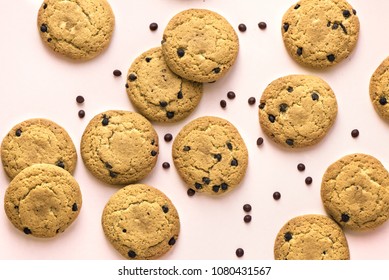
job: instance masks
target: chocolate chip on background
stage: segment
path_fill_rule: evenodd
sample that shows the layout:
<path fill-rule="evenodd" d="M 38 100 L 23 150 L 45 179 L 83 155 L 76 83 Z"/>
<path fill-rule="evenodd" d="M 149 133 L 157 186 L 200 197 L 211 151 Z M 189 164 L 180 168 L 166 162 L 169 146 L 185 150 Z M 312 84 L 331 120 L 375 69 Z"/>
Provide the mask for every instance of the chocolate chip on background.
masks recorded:
<path fill-rule="evenodd" d="M 354 129 L 351 131 L 351 135 L 354 139 L 355 138 L 359 136 L 359 130 L 358 129 Z"/>
<path fill-rule="evenodd" d="M 252 210 L 252 206 L 249 204 L 244 204 L 243 206 L 243 210 L 246 212 L 250 212 Z"/>
<path fill-rule="evenodd" d="M 261 146 L 263 144 L 264 140 L 262 137 L 260 137 L 258 138 L 256 144 L 257 142 L 257 146 Z"/>
<path fill-rule="evenodd" d="M 245 215 L 243 220 L 244 220 L 245 223 L 250 223 L 252 219 L 252 216 L 250 215 Z"/>
<path fill-rule="evenodd" d="M 259 29 L 263 30 L 267 28 L 267 24 L 264 22 L 259 22 L 258 25 Z"/>
<path fill-rule="evenodd" d="M 241 23 L 241 25 L 240 23 L 238 27 L 239 31 L 244 32 L 248 29 L 247 28 L 245 24 Z"/>
<path fill-rule="evenodd" d="M 150 23 L 149 28 L 151 31 L 156 31 L 158 28 L 158 24 L 154 22 L 152 23 Z"/>
<path fill-rule="evenodd" d="M 223 108 L 224 108 L 228 105 L 227 104 L 225 100 L 221 100 L 220 102 L 220 106 Z"/>
<path fill-rule="evenodd" d="M 170 163 L 166 162 L 165 161 L 162 165 L 163 168 L 165 169 L 169 169 L 170 167 Z"/>
<path fill-rule="evenodd" d="M 277 191 L 273 193 L 273 199 L 275 200 L 279 200 L 281 197 L 281 193 Z"/>
<path fill-rule="evenodd" d="M 190 197 L 195 195 L 195 190 L 194 190 L 190 188 L 187 190 L 187 195 L 190 196 Z"/>
<path fill-rule="evenodd" d="M 244 250 L 241 248 L 236 249 L 236 253 L 235 251 L 237 257 L 243 257 L 244 253 Z"/>
<path fill-rule="evenodd" d="M 85 116 L 85 111 L 83 110 L 79 110 L 78 113 L 79 118 L 84 118 Z"/>
<path fill-rule="evenodd" d="M 80 95 L 76 97 L 76 102 L 80 104 L 84 103 L 85 100 L 83 96 Z"/>
<path fill-rule="evenodd" d="M 113 71 L 113 75 L 116 77 L 118 77 L 122 75 L 122 72 L 120 70 L 116 69 Z"/>
<path fill-rule="evenodd" d="M 299 163 L 297 166 L 298 171 L 304 171 L 305 169 L 305 165 L 303 163 Z"/>
<path fill-rule="evenodd" d="M 255 97 L 250 97 L 248 100 L 248 104 L 250 105 L 254 105 L 256 101 Z"/>
<path fill-rule="evenodd" d="M 164 139 L 166 142 L 170 142 L 173 138 L 172 134 L 168 133 L 164 135 Z"/>
<path fill-rule="evenodd" d="M 230 90 L 227 94 L 227 98 L 230 99 L 234 99 L 236 96 L 235 92 L 231 91 Z"/>
<path fill-rule="evenodd" d="M 306 176 L 305 183 L 308 185 L 312 184 L 313 180 L 312 177 L 308 176 L 307 178 Z"/>

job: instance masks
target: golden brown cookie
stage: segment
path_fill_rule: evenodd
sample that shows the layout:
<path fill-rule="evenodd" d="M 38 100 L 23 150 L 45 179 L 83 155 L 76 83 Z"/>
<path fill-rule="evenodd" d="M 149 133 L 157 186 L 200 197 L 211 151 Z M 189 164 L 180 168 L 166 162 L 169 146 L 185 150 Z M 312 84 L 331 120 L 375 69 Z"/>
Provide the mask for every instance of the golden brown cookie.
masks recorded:
<path fill-rule="evenodd" d="M 82 204 L 82 195 L 78 184 L 74 178 L 65 170 L 59 167 L 48 164 L 36 164 L 26 168 L 17 175 L 11 182 L 5 193 L 4 200 L 5 213 L 14 226 L 26 234 L 44 238 L 53 237 L 62 232 L 76 219 L 80 211 Z"/>
<path fill-rule="evenodd" d="M 325 68 L 336 64 L 348 57 L 355 47 L 359 36 L 359 20 L 355 11 L 347 1 L 341 0 L 301 0 L 290 7 L 284 15 L 282 21 L 282 36 L 286 49 L 294 60 L 303 65 L 315 68 Z"/>
<path fill-rule="evenodd" d="M 201 100 L 203 87 L 201 83 L 192 82 L 182 78 L 173 73 L 167 66 L 162 54 L 161 47 L 153 48 L 145 52 L 135 60 L 128 71 L 127 93 L 132 103 L 144 117 L 152 121 L 165 122 L 176 122 L 185 118 L 193 111 Z"/>
<path fill-rule="evenodd" d="M 322 140 L 334 123 L 337 115 L 337 103 L 335 95 L 329 85 L 323 80 L 315 76 L 303 75 L 290 75 L 276 79 L 268 85 L 261 96 L 259 108 L 259 121 L 262 129 L 271 139 L 285 147 L 292 148 L 299 148 L 313 145 Z"/>
<path fill-rule="evenodd" d="M 321 192 L 321 196 L 324 207 L 328 214 L 337 222 L 342 226 L 347 229 L 359 231 L 374 229 L 384 223 L 389 218 L 389 174 L 383 165 L 375 158 L 369 155 L 363 154 L 350 154 L 336 161 L 328 167 L 322 179 Z"/>
<path fill-rule="evenodd" d="M 67 57 L 78 60 L 86 60 L 94 58 L 102 52 L 109 45 L 114 28 L 114 15 L 110 6 L 106 0 L 45 0 L 39 10 L 37 22 L 40 35 L 42 40 L 50 49 Z"/>
<path fill-rule="evenodd" d="M 178 214 L 173 204 L 165 194 L 153 187 L 141 184 L 135 184 L 126 186 L 115 193 L 109 200 L 104 209 L 102 216 L 102 227 L 107 238 L 118 252 L 128 259 L 155 259 L 161 256 L 171 249 L 176 242 L 180 229 L 180 223 Z"/>
<path fill-rule="evenodd" d="M 277 235 L 274 246 L 274 258 L 277 260 L 348 260 L 350 257 L 348 245 L 346 238 L 341 228 L 331 219 L 325 216 L 312 214 L 310 215 L 304 215 L 296 217 L 290 220 L 282 227 Z"/>
<path fill-rule="evenodd" d="M 237 186 L 244 177 L 248 163 L 248 152 L 246 146 L 237 129 L 231 123 L 224 119 L 215 117 L 206 116 L 194 120 L 184 126 L 175 139 L 173 145 L 173 158 L 175 166 L 188 187 L 198 192 L 202 192 L 212 195 L 218 195 L 223 194 L 232 190 Z"/>
<path fill-rule="evenodd" d="M 1 157 L 4 169 L 9 177 L 13 178 L 21 171 L 25 168 L 33 164 L 42 163 L 54 164 L 72 173 L 75 168 L 77 160 L 77 155 L 75 147 L 72 140 L 64 128 L 53 122 L 46 119 L 37 118 L 35 119 L 30 119 L 15 125 L 5 137 L 2 142 L 1 149 Z"/>
<path fill-rule="evenodd" d="M 387 57 L 379 66 L 375 71 L 372 76 L 370 80 L 370 95 L 371 101 L 376 111 L 383 120 L 389 121 L 389 106 L 388 102 L 389 98 L 389 91 L 388 87 L 389 81 L 389 57 Z"/>
<path fill-rule="evenodd" d="M 149 121 L 141 115 L 134 112 L 115 110 L 110 110 L 96 115 L 88 124 L 83 134 L 81 141 L 81 154 L 84 164 L 95 177 L 109 184 L 122 185 L 136 182 L 147 176 L 155 166 L 157 159 L 159 150 L 158 145 L 158 135 Z"/>
<path fill-rule="evenodd" d="M 224 76 L 235 62 L 239 48 L 239 41 L 235 31 L 226 19 L 220 15 L 212 11 L 203 9 L 190 9 L 181 12 L 174 16 L 169 22 L 164 31 L 162 43 L 162 51 L 167 64 L 174 73 L 186 79 L 198 82 L 212 82 L 217 80 Z"/>

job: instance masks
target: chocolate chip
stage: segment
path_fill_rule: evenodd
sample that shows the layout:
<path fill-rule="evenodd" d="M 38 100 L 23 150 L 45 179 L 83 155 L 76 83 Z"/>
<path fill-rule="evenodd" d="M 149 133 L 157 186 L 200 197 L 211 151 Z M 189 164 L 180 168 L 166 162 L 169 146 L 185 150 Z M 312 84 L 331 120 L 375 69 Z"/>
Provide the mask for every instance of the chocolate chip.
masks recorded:
<path fill-rule="evenodd" d="M 252 216 L 250 215 L 245 215 L 244 218 L 244 222 L 246 223 L 250 223 L 252 219 Z"/>
<path fill-rule="evenodd" d="M 184 146 L 183 151 L 190 151 L 191 150 L 190 146 Z"/>
<path fill-rule="evenodd" d="M 279 108 L 280 112 L 286 112 L 286 111 L 288 107 L 288 105 L 284 103 L 283 103 L 281 104 L 280 104 Z"/>
<path fill-rule="evenodd" d="M 254 105 L 256 101 L 255 97 L 250 97 L 248 100 L 248 104 L 250 105 Z"/>
<path fill-rule="evenodd" d="M 159 103 L 161 107 L 165 107 L 169 104 L 165 101 L 160 101 Z"/>
<path fill-rule="evenodd" d="M 146 57 L 145 60 L 148 64 L 152 59 L 151 57 Z"/>
<path fill-rule="evenodd" d="M 48 38 L 47 41 L 47 42 L 51 42 L 52 40 L 52 38 Z"/>
<path fill-rule="evenodd" d="M 73 212 L 78 211 L 78 207 L 76 203 L 75 202 L 72 206 L 72 211 L 75 211 Z"/>
<path fill-rule="evenodd" d="M 128 231 L 125 229 L 123 229 L 122 232 L 125 233 Z"/>
<path fill-rule="evenodd" d="M 170 168 L 170 164 L 168 162 L 164 162 L 162 165 L 163 168 L 165 169 L 169 169 Z"/>
<path fill-rule="evenodd" d="M 287 90 L 289 93 L 293 92 L 294 88 L 293 90 L 293 87 L 289 86 L 287 89 Z"/>
<path fill-rule="evenodd" d="M 319 95 L 315 92 L 313 92 L 311 96 L 312 100 L 315 101 L 319 100 Z"/>
<path fill-rule="evenodd" d="M 265 22 L 259 22 L 258 25 L 259 29 L 263 30 L 266 29 L 267 25 Z"/>
<path fill-rule="evenodd" d="M 265 103 L 260 103 L 258 107 L 260 108 L 258 109 L 264 109 L 265 107 Z"/>
<path fill-rule="evenodd" d="M 351 135 L 354 139 L 355 138 L 359 136 L 359 130 L 358 129 L 354 129 L 351 131 Z"/>
<path fill-rule="evenodd" d="M 202 182 L 208 185 L 211 181 L 210 178 L 206 177 L 203 177 L 202 180 Z"/>
<path fill-rule="evenodd" d="M 351 15 L 350 11 L 346 10 L 342 10 L 344 11 L 342 13 L 345 18 L 347 18 L 351 16 Z"/>
<path fill-rule="evenodd" d="M 348 214 L 343 213 L 342 215 L 341 213 L 341 221 L 344 222 L 348 222 L 350 218 Z"/>
<path fill-rule="evenodd" d="M 283 26 L 284 31 L 287 32 L 289 28 L 289 24 L 288 23 L 284 23 Z"/>
<path fill-rule="evenodd" d="M 114 168 L 109 164 L 111 163 L 105 162 L 105 168 L 110 169 Z"/>
<path fill-rule="evenodd" d="M 244 250 L 242 248 L 238 248 L 237 250 L 236 248 L 236 256 L 239 257 L 243 257 L 244 253 Z"/>
<path fill-rule="evenodd" d="M 151 141 L 151 145 L 154 145 L 155 144 L 155 140 L 153 138 Z"/>
<path fill-rule="evenodd" d="M 83 96 L 80 95 L 76 97 L 76 102 L 80 104 L 84 103 L 85 100 Z"/>
<path fill-rule="evenodd" d="M 175 113 L 171 111 L 167 111 L 169 112 L 166 112 L 166 115 L 168 119 L 172 119 L 174 117 Z"/>
<path fill-rule="evenodd" d="M 65 168 L 65 164 L 60 160 L 59 160 L 54 164 L 57 166 L 64 169 Z"/>
<path fill-rule="evenodd" d="M 47 4 L 45 3 L 43 3 L 43 9 L 46 9 L 47 8 Z"/>
<path fill-rule="evenodd" d="M 261 146 L 263 144 L 264 140 L 262 137 L 260 137 L 258 138 L 256 144 L 257 142 L 257 146 Z"/>
<path fill-rule="evenodd" d="M 177 98 L 180 99 L 184 98 L 183 97 L 182 91 L 179 91 L 177 94 Z"/>
<path fill-rule="evenodd" d="M 335 23 L 332 25 L 332 29 L 335 30 L 338 28 L 338 24 L 336 23 Z"/>
<path fill-rule="evenodd" d="M 303 163 L 299 163 L 297 166 L 298 171 L 304 171 L 305 169 L 305 165 Z"/>
<path fill-rule="evenodd" d="M 220 102 L 220 106 L 223 108 L 225 108 L 227 104 L 225 100 L 221 100 Z"/>
<path fill-rule="evenodd" d="M 85 111 L 83 110 L 79 110 L 78 113 L 79 118 L 84 118 L 85 116 Z"/>
<path fill-rule="evenodd" d="M 328 61 L 333 62 L 335 59 L 335 55 L 333 54 L 329 54 L 331 55 L 327 55 L 327 57 Z"/>
<path fill-rule="evenodd" d="M 42 24 L 40 28 L 40 31 L 43 32 L 47 32 L 48 29 L 46 24 Z"/>
<path fill-rule="evenodd" d="M 157 154 L 157 152 L 153 150 L 151 152 L 151 156 L 156 156 Z"/>
<path fill-rule="evenodd" d="M 233 149 L 233 147 L 231 143 L 229 142 L 226 143 L 228 149 L 231 150 Z"/>
<path fill-rule="evenodd" d="M 287 240 L 287 242 L 291 240 L 292 238 L 292 233 L 290 232 L 288 232 L 284 234 L 284 238 L 286 242 Z"/>
<path fill-rule="evenodd" d="M 224 192 L 225 191 L 228 189 L 228 184 L 224 183 L 221 184 L 221 188 Z"/>
<path fill-rule="evenodd" d="M 156 31 L 158 28 L 158 24 L 154 22 L 152 23 L 150 23 L 149 28 L 151 31 Z"/>
<path fill-rule="evenodd" d="M 221 69 L 220 67 L 217 67 L 213 69 L 213 72 L 216 74 L 220 73 Z"/>
<path fill-rule="evenodd" d="M 134 81 L 138 78 L 137 77 L 135 74 L 131 73 L 128 78 L 130 81 Z"/>
<path fill-rule="evenodd" d="M 303 52 L 303 48 L 302 47 L 298 47 L 297 52 L 296 52 L 298 56 L 301 56 Z"/>
<path fill-rule="evenodd" d="M 162 209 L 164 213 L 168 213 L 169 209 L 168 206 L 164 205 L 163 204 Z"/>
<path fill-rule="evenodd" d="M 170 142 L 173 138 L 172 134 L 168 133 L 164 135 L 164 139 L 166 142 Z"/>
<path fill-rule="evenodd" d="M 222 155 L 220 154 L 215 154 L 214 156 L 215 160 L 216 158 L 218 162 L 220 162 L 222 158 Z"/>
<path fill-rule="evenodd" d="M 109 124 L 109 120 L 106 115 L 103 115 L 102 125 L 105 126 L 107 126 Z"/>
<path fill-rule="evenodd" d="M 129 86 L 127 82 L 125 85 L 126 88 L 129 88 Z"/>
<path fill-rule="evenodd" d="M 269 121 L 272 123 L 274 123 L 276 118 L 275 117 L 275 116 L 270 114 L 268 117 Z"/>
<path fill-rule="evenodd" d="M 116 178 L 118 175 L 118 173 L 114 172 L 110 170 L 109 169 L 109 174 L 111 178 Z"/>
<path fill-rule="evenodd" d="M 242 23 L 241 25 L 240 23 L 238 27 L 239 31 L 244 32 L 248 29 L 247 28 L 246 25 Z"/>
<path fill-rule="evenodd" d="M 386 98 L 382 96 L 381 98 L 380 96 L 379 103 L 382 105 L 386 105 L 388 103 Z"/>
<path fill-rule="evenodd" d="M 121 76 L 122 74 L 123 73 L 119 70 L 117 69 L 113 71 L 113 75 L 117 77 Z"/>
<path fill-rule="evenodd" d="M 196 189 L 202 189 L 203 187 L 201 184 L 196 182 L 194 185 Z"/>
<path fill-rule="evenodd" d="M 27 233 L 27 235 L 32 233 L 30 229 L 26 227 L 23 229 L 23 231 L 26 235 Z"/>
<path fill-rule="evenodd" d="M 281 197 L 281 193 L 277 191 L 273 193 L 273 199 L 275 200 L 279 200 Z"/>
<path fill-rule="evenodd" d="M 308 176 L 307 178 L 306 176 L 305 183 L 308 185 L 312 184 L 313 180 L 312 177 Z"/>
<path fill-rule="evenodd" d="M 128 250 L 128 256 L 131 258 L 135 258 L 136 257 L 136 253 L 134 251 L 130 250 L 129 252 Z"/>
<path fill-rule="evenodd" d="M 294 145 L 294 140 L 292 139 L 287 139 L 286 142 L 287 145 L 292 146 Z"/>
<path fill-rule="evenodd" d="M 252 206 L 250 204 L 246 204 L 243 206 L 243 210 L 246 212 L 250 212 L 252 210 Z"/>
<path fill-rule="evenodd" d="M 195 190 L 194 190 L 190 188 L 190 189 L 187 190 L 187 195 L 190 196 L 194 196 L 195 194 Z"/>
<path fill-rule="evenodd" d="M 354 15 L 358 14 L 356 13 L 358 12 L 354 9 L 352 9 Z"/>
<path fill-rule="evenodd" d="M 237 159 L 233 158 L 235 159 L 231 160 L 231 164 L 230 162 L 231 166 L 238 166 L 238 162 Z"/>
<path fill-rule="evenodd" d="M 181 48 L 178 48 L 177 50 L 177 54 L 180 58 L 184 56 L 185 54 L 185 50 Z"/>
<path fill-rule="evenodd" d="M 327 23 L 327 27 L 330 27 L 331 26 L 331 22 L 329 20 Z"/>
<path fill-rule="evenodd" d="M 212 190 L 216 193 L 219 191 L 220 187 L 219 185 L 214 185 L 212 188 Z"/>
<path fill-rule="evenodd" d="M 18 137 L 20 137 L 22 133 L 22 130 L 21 129 L 17 129 L 15 132 L 15 135 Z"/>
<path fill-rule="evenodd" d="M 171 246 L 172 246 L 176 243 L 176 239 L 173 237 L 169 240 L 168 244 Z"/>
<path fill-rule="evenodd" d="M 227 98 L 230 99 L 234 99 L 236 96 L 234 92 L 233 91 L 229 91 L 227 94 Z"/>

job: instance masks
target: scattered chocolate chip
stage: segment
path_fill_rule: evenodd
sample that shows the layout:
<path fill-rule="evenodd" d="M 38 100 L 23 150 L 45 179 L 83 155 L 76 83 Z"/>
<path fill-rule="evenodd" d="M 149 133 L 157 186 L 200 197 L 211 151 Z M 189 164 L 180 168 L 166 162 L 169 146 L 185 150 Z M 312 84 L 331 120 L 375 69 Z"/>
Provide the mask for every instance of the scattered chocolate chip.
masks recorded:
<path fill-rule="evenodd" d="M 215 160 L 216 158 L 218 162 L 220 162 L 222 158 L 222 155 L 220 154 L 215 154 L 214 156 Z"/>
<path fill-rule="evenodd" d="M 15 135 L 18 137 L 20 137 L 22 133 L 22 130 L 21 129 L 17 129 L 15 132 Z"/>
<path fill-rule="evenodd" d="M 312 100 L 315 101 L 319 100 L 319 95 L 315 92 L 313 92 L 311 96 Z"/>
<path fill-rule="evenodd" d="M 177 54 L 180 58 L 184 56 L 185 54 L 185 50 L 181 48 L 178 48 L 177 50 Z"/>
<path fill-rule="evenodd" d="M 102 125 L 105 126 L 107 126 L 109 123 L 109 119 L 105 116 L 107 115 L 103 115 Z"/>
<path fill-rule="evenodd" d="M 219 191 L 220 187 L 219 185 L 214 185 L 212 188 L 212 190 L 216 193 Z"/>
<path fill-rule="evenodd" d="M 242 23 L 241 25 L 240 23 L 238 27 L 239 31 L 244 32 L 248 29 L 247 28 L 246 25 Z"/>
<path fill-rule="evenodd" d="M 51 42 L 52 40 L 52 38 L 48 38 L 47 41 L 47 42 Z"/>
<path fill-rule="evenodd" d="M 145 60 L 148 64 L 152 59 L 151 57 L 146 57 Z"/>
<path fill-rule="evenodd" d="M 183 151 L 190 151 L 191 150 L 190 146 L 184 146 Z"/>
<path fill-rule="evenodd" d="M 78 113 L 79 118 L 84 118 L 85 116 L 85 111 L 83 110 L 79 110 Z"/>
<path fill-rule="evenodd" d="M 169 209 L 168 206 L 164 205 L 163 204 L 162 209 L 164 213 L 168 213 Z"/>
<path fill-rule="evenodd" d="M 45 3 L 43 3 L 43 9 L 46 9 L 47 8 L 47 4 Z"/>
<path fill-rule="evenodd" d="M 258 25 L 259 29 L 263 30 L 266 29 L 267 25 L 265 22 L 259 22 Z"/>
<path fill-rule="evenodd" d="M 121 76 L 122 74 L 123 73 L 119 70 L 117 69 L 113 71 L 113 75 L 117 77 Z"/>
<path fill-rule="evenodd" d="M 20 206 L 16 205 L 15 204 L 14 209 L 19 209 L 19 207 Z"/>
<path fill-rule="evenodd" d="M 330 27 L 331 26 L 331 22 L 329 20 L 327 23 L 327 27 Z"/>
<path fill-rule="evenodd" d="M 224 183 L 221 184 L 221 188 L 224 192 L 225 191 L 228 189 L 228 184 Z"/>
<path fill-rule="evenodd" d="M 118 173 L 114 172 L 110 170 L 109 169 L 109 174 L 111 178 L 116 178 L 118 175 Z"/>
<path fill-rule="evenodd" d="M 230 99 L 234 99 L 236 96 L 234 92 L 233 91 L 229 91 L 227 94 L 227 98 Z"/>
<path fill-rule="evenodd" d="M 221 69 L 220 67 L 217 67 L 213 69 L 213 72 L 216 74 L 220 73 Z"/>
<path fill-rule="evenodd" d="M 220 102 L 220 106 L 223 108 L 225 108 L 227 104 L 225 100 L 221 100 Z"/>
<path fill-rule="evenodd" d="M 303 52 L 303 48 L 302 47 L 298 47 L 297 52 L 296 52 L 298 56 L 301 56 Z"/>
<path fill-rule="evenodd" d="M 294 88 L 293 90 L 293 87 L 289 86 L 287 89 L 287 90 L 289 93 L 293 92 Z"/>
<path fill-rule="evenodd" d="M 287 242 L 291 240 L 292 238 L 292 233 L 290 232 L 288 232 L 284 234 L 284 238 L 286 242 L 287 240 Z"/>
<path fill-rule="evenodd" d="M 172 119 L 174 117 L 175 113 L 171 111 L 167 111 L 169 112 L 166 112 L 166 115 L 168 119 Z"/>
<path fill-rule="evenodd" d="M 131 73 L 128 78 L 130 81 L 134 81 L 138 78 L 137 77 L 135 74 Z"/>
<path fill-rule="evenodd" d="M 129 88 L 129 86 L 127 82 L 125 85 L 126 88 Z"/>
<path fill-rule="evenodd" d="M 162 165 L 163 168 L 165 169 L 169 169 L 170 168 L 170 164 L 168 162 L 164 162 Z"/>
<path fill-rule="evenodd" d="M 170 142 L 173 138 L 172 134 L 168 133 L 164 135 L 164 139 L 166 142 Z"/>
<path fill-rule="evenodd" d="M 243 210 L 246 212 L 250 212 L 252 210 L 252 206 L 249 204 L 244 204 L 243 206 Z"/>
<path fill-rule="evenodd" d="M 284 23 L 283 26 L 284 31 L 287 32 L 289 28 L 289 24 L 288 23 Z"/>
<path fill-rule="evenodd" d="M 254 105 L 256 101 L 255 97 L 250 97 L 248 100 L 248 104 L 250 105 Z"/>
<path fill-rule="evenodd" d="M 231 164 L 230 162 L 231 166 L 238 166 L 238 162 L 237 159 L 233 158 L 235 159 L 231 160 Z"/>
<path fill-rule="evenodd" d="M 153 150 L 151 152 L 151 156 L 156 156 L 157 154 L 157 152 Z"/>
<path fill-rule="evenodd" d="M 154 145 L 155 144 L 155 140 L 153 138 L 151 141 L 151 145 Z"/>
<path fill-rule="evenodd" d="M 308 185 L 312 184 L 313 180 L 312 177 L 308 176 L 307 178 L 306 176 L 305 183 Z"/>
<path fill-rule="evenodd" d="M 346 10 L 342 10 L 344 11 L 342 13 L 345 18 L 347 18 L 351 16 L 351 15 L 350 11 Z"/>
<path fill-rule="evenodd" d="M 23 229 L 23 231 L 26 235 L 27 233 L 27 235 L 32 233 L 30 229 L 26 227 Z"/>
<path fill-rule="evenodd" d="M 237 250 L 236 248 L 236 256 L 239 257 L 243 257 L 244 253 L 244 250 L 242 248 L 238 248 Z"/>
<path fill-rule="evenodd" d="M 245 215 L 244 218 L 244 222 L 246 223 L 250 223 L 252 219 L 252 216 L 250 215 Z"/>
<path fill-rule="evenodd" d="M 351 135 L 354 139 L 355 138 L 359 136 L 359 130 L 358 129 L 354 129 L 351 131 Z"/>
<path fill-rule="evenodd" d="M 105 162 L 105 168 L 110 169 L 112 169 L 113 168 L 111 164 L 107 162 Z"/>
<path fill-rule="evenodd" d="M 260 103 L 258 107 L 260 108 L 258 109 L 264 109 L 265 107 L 265 103 Z"/>
<path fill-rule="evenodd" d="M 196 182 L 194 185 L 196 189 L 202 189 L 203 187 L 201 184 Z"/>
<path fill-rule="evenodd" d="M 338 24 L 336 23 L 335 23 L 332 25 L 332 29 L 335 30 L 338 28 Z"/>
<path fill-rule="evenodd" d="M 279 200 L 281 197 L 281 193 L 277 191 L 273 193 L 273 199 L 275 200 Z"/>
<path fill-rule="evenodd" d="M 177 94 L 177 98 L 180 99 L 184 98 L 183 97 L 182 91 L 179 91 Z"/>
<path fill-rule="evenodd" d="M 152 23 L 150 23 L 149 28 L 151 31 L 156 31 L 158 28 L 158 24 L 154 22 Z"/>
<path fill-rule="evenodd" d="M 160 101 L 159 103 L 161 107 L 165 107 L 169 104 L 165 101 Z"/>
<path fill-rule="evenodd" d="M 260 137 L 258 138 L 256 144 L 257 142 L 257 146 L 261 146 L 263 144 L 264 140 L 262 137 Z"/>
<path fill-rule="evenodd" d="M 286 112 L 286 111 L 288 107 L 288 105 L 284 103 L 283 103 L 281 104 L 280 104 L 279 108 L 280 112 Z"/>
<path fill-rule="evenodd" d="M 76 203 L 75 202 L 72 206 L 72 211 L 75 211 L 73 212 L 78 211 L 78 207 Z"/>
<path fill-rule="evenodd" d="M 128 231 L 125 229 L 123 229 L 122 232 L 125 233 Z"/>
<path fill-rule="evenodd" d="M 275 117 L 275 116 L 270 114 L 268 117 L 269 121 L 272 123 L 274 123 L 276 118 Z"/>
<path fill-rule="evenodd" d="M 84 103 L 85 100 L 83 96 L 80 95 L 76 97 L 76 102 L 80 104 Z"/>
<path fill-rule="evenodd" d="M 131 258 L 135 258 L 136 257 L 136 253 L 134 251 L 130 250 L 129 252 L 128 250 L 128 256 Z"/>
<path fill-rule="evenodd" d="M 305 169 L 305 165 L 303 163 L 299 163 L 297 166 L 298 171 L 304 171 Z"/>
<path fill-rule="evenodd" d="M 292 146 L 294 145 L 294 140 L 292 139 L 287 139 L 286 142 L 287 145 Z"/>
<path fill-rule="evenodd" d="M 60 160 L 59 160 L 54 164 L 57 166 L 64 169 L 65 168 L 65 164 Z"/>
<path fill-rule="evenodd" d="M 208 185 L 211 181 L 208 177 L 203 177 L 202 180 L 202 182 Z"/>
<path fill-rule="evenodd" d="M 233 147 L 231 143 L 229 142 L 226 143 L 228 149 L 231 150 L 233 149 Z"/>
<path fill-rule="evenodd" d="M 348 222 L 350 218 L 349 215 L 348 215 L 344 213 L 341 215 L 341 221 L 344 222 Z"/>
<path fill-rule="evenodd" d="M 190 189 L 187 190 L 187 195 L 190 196 L 194 196 L 195 194 L 195 190 L 194 190 L 190 188 Z"/>
<path fill-rule="evenodd" d="M 333 62 L 335 59 L 335 55 L 333 54 L 329 54 L 331 55 L 327 55 L 327 57 L 328 61 Z"/>
<path fill-rule="evenodd" d="M 176 239 L 173 237 L 169 240 L 168 244 L 171 246 L 172 246 L 176 243 Z"/>
<path fill-rule="evenodd" d="M 380 96 L 379 103 L 382 105 L 386 105 L 388 103 L 386 98 L 382 96 L 381 98 Z"/>
<path fill-rule="evenodd" d="M 48 29 L 46 24 L 42 24 L 40 28 L 40 31 L 43 32 L 47 32 Z"/>
<path fill-rule="evenodd" d="M 294 9 L 298 9 L 300 6 L 300 4 L 296 4 L 294 8 Z"/>
<path fill-rule="evenodd" d="M 354 15 L 358 14 L 356 13 L 358 12 L 354 9 L 352 9 Z"/>

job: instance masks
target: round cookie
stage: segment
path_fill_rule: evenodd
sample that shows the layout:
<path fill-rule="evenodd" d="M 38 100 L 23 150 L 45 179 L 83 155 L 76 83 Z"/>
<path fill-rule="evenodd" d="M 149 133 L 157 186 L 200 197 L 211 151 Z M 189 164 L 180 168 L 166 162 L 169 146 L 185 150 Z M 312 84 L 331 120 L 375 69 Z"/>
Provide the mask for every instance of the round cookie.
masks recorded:
<path fill-rule="evenodd" d="M 139 184 L 125 186 L 112 195 L 105 207 L 102 216 L 102 226 L 106 236 L 116 250 L 127 259 L 155 259 L 161 256 L 171 249 L 176 242 L 180 229 L 180 223 L 178 214 L 174 206 L 167 196 L 160 191 L 150 186 Z"/>
<path fill-rule="evenodd" d="M 161 47 L 148 50 L 138 57 L 132 64 L 128 72 L 128 81 L 126 85 L 128 95 L 132 103 L 142 115 L 152 121 L 165 122 L 175 122 L 183 119 L 189 115 L 195 108 L 201 100 L 203 87 L 201 83 L 192 82 L 182 78 L 173 73 L 168 67 L 163 57 Z"/>
<path fill-rule="evenodd" d="M 82 136 L 81 143 L 81 153 L 84 164 L 95 177 L 107 183 L 116 185 L 133 183 L 140 180 L 148 175 L 156 164 L 159 150 L 158 143 L 158 135 L 148 120 L 138 113 L 125 111 L 111 110 L 96 115 L 88 124 Z"/>
<path fill-rule="evenodd" d="M 279 78 L 270 83 L 266 88 L 261 96 L 259 108 L 259 121 L 263 130 L 271 139 L 285 147 L 292 148 L 297 148 L 310 146 L 319 142 L 327 133 L 332 126 L 336 118 L 337 112 L 337 103 L 335 95 L 329 85 L 324 81 L 316 76 L 302 75 L 291 75 Z"/>
<path fill-rule="evenodd" d="M 77 153 L 72 140 L 64 128 L 49 120 L 40 118 L 26 120 L 14 126 L 4 138 L 1 147 L 1 157 L 4 170 L 10 178 L 14 178 L 17 174 L 25 168 L 33 164 L 40 163 L 54 164 L 72 173 L 75 168 L 77 160 Z"/>
<path fill-rule="evenodd" d="M 274 256 L 275 260 L 348 260 L 350 257 L 348 245 L 346 238 L 341 228 L 331 219 L 325 216 L 311 214 L 296 217 L 288 221 L 280 230 L 277 235 L 274 246 Z"/>
<path fill-rule="evenodd" d="M 328 167 L 323 177 L 321 187 L 321 198 L 325 209 L 330 216 L 344 228 L 357 231 L 362 231 L 374 229 L 384 223 L 389 218 L 389 176 L 388 172 L 382 164 L 375 158 L 369 155 L 363 154 L 350 154 L 338 160 Z"/>
<path fill-rule="evenodd" d="M 174 140 L 172 153 L 175 166 L 188 187 L 198 192 L 202 192 L 212 195 L 218 195 L 226 193 L 234 189 L 244 177 L 248 163 L 248 152 L 245 144 L 237 129 L 228 121 L 221 118 L 207 116 L 196 119 L 185 125 Z"/>
<path fill-rule="evenodd" d="M 359 36 L 359 20 L 355 11 L 347 1 L 341 0 L 301 0 L 289 8 L 283 17 L 281 30 L 284 43 L 287 50 L 293 59 L 302 65 L 315 68 L 326 68 L 336 64 L 348 57 L 355 47 Z"/>
<path fill-rule="evenodd" d="M 389 98 L 389 91 L 387 86 L 389 83 L 389 57 L 387 57 L 379 66 L 375 71 L 372 76 L 370 80 L 370 95 L 371 101 L 376 111 L 383 120 L 389 121 L 389 106 L 388 102 Z"/>
<path fill-rule="evenodd" d="M 114 28 L 115 21 L 113 12 L 109 4 L 106 0 L 70 0 L 66 1 L 54 0 L 45 0 L 39 10 L 37 21 L 38 28 L 41 38 L 46 45 L 54 51 L 69 58 L 77 60 L 86 60 L 94 58 L 98 55 L 109 45 Z"/>
<path fill-rule="evenodd" d="M 26 168 L 17 175 L 11 182 L 5 193 L 4 200 L 5 213 L 14 226 L 28 235 L 44 238 L 53 237 L 62 232 L 76 219 L 80 211 L 82 204 L 82 195 L 78 184 L 69 172 L 59 167 L 48 164 L 36 164 Z"/>
<path fill-rule="evenodd" d="M 162 51 L 167 64 L 174 73 L 186 79 L 198 82 L 213 82 L 224 76 L 235 62 L 239 48 L 239 41 L 236 32 L 226 19 L 220 15 L 212 11 L 201 9 L 190 9 L 181 12 L 174 16 L 169 22 L 164 31 L 162 43 Z"/>

